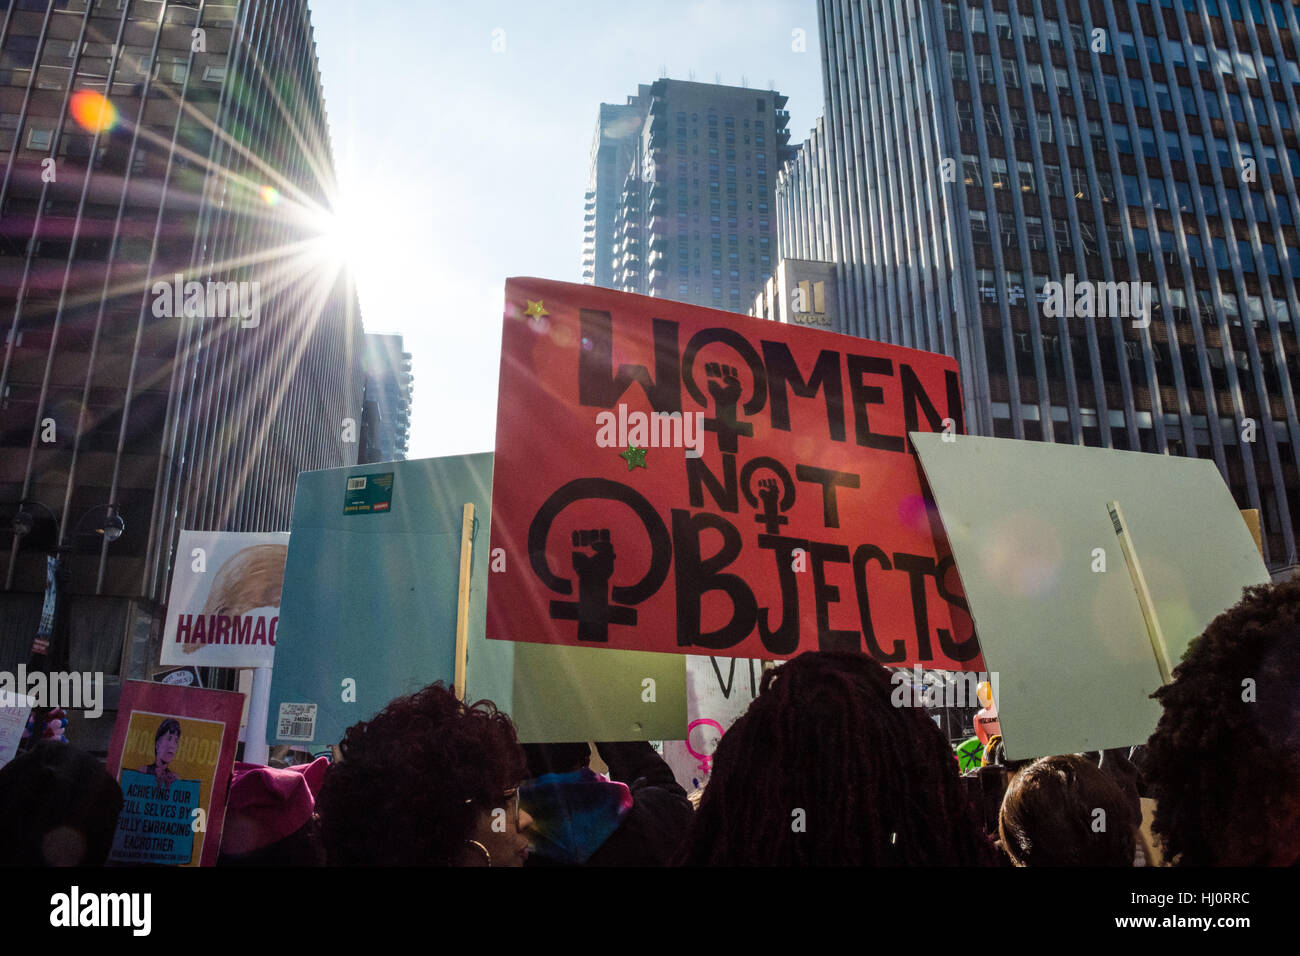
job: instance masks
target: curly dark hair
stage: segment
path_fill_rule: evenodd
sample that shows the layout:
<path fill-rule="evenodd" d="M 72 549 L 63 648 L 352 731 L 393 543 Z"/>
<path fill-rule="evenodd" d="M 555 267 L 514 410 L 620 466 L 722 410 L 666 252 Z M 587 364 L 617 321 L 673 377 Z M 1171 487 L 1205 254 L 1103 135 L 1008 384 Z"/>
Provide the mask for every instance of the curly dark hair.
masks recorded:
<path fill-rule="evenodd" d="M 1014 863 L 1021 866 L 1133 866 L 1140 813 L 1121 786 L 1079 753 L 1041 758 L 1019 772 L 1010 782 L 1001 807 L 999 825 L 1000 843 Z M 1101 819 L 1095 815 L 1098 808 L 1106 814 Z M 1098 820 L 1105 820 L 1102 828 L 1094 829 Z"/>
<path fill-rule="evenodd" d="M 1190 646 L 1173 674 L 1173 681 L 1152 695 L 1163 705 L 1162 717 L 1148 743 L 1143 771 L 1156 806 L 1153 827 L 1167 859 L 1181 866 L 1268 864 L 1280 847 L 1294 846 L 1295 815 L 1300 808 L 1300 671 L 1300 575 L 1280 584 L 1245 588 L 1240 603 L 1218 616 Z"/>
<path fill-rule="evenodd" d="M 967 802 L 949 742 L 920 707 L 892 706 L 890 672 L 864 654 L 810 651 L 763 675 L 760 694 L 741 718 L 723 736 L 714 755 L 713 770 L 678 862 L 688 865 L 993 865 L 994 853 Z M 803 831 L 795 829 L 802 809 Z"/>
<path fill-rule="evenodd" d="M 393 699 L 375 718 L 350 726 L 339 746 L 341 760 L 330 767 L 315 806 L 321 820 L 321 833 L 330 865 L 451 865 L 461 852 L 480 811 L 500 804 L 502 794 L 524 779 L 527 765 L 510 718 L 485 699 L 467 706 L 439 681 L 411 695 Z"/>

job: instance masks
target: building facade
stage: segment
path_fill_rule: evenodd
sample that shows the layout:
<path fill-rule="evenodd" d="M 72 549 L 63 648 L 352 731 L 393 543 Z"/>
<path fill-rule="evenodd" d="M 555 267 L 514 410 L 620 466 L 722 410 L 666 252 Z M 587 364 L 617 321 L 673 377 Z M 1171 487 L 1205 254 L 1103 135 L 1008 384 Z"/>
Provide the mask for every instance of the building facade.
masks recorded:
<path fill-rule="evenodd" d="M 604 259 L 610 261 L 609 287 L 716 308 L 746 311 L 774 269 L 776 237 L 773 188 L 780 165 L 794 153 L 789 144 L 787 98 L 775 91 L 662 79 L 629 98 L 628 109 L 636 109 L 641 119 L 628 165 L 596 168 L 592 176 L 599 197 L 612 175 L 618 197 L 608 249 L 596 242 L 591 281 L 602 273 Z"/>
<path fill-rule="evenodd" d="M 649 99 L 649 87 L 643 84 L 638 95 L 628 97 L 627 105 L 601 104 L 591 149 L 589 183 L 585 198 L 582 273 L 584 283 L 609 288 L 614 285 L 614 230 L 621 206 L 625 181 L 638 153 L 640 133 Z"/>
<path fill-rule="evenodd" d="M 358 463 L 406 460 L 409 444 L 411 395 L 412 391 L 411 354 L 404 351 L 402 337 L 397 335 L 366 334 L 364 357 L 365 383 L 361 446 Z"/>
<path fill-rule="evenodd" d="M 756 297 L 749 314 L 770 320 L 806 326 L 839 333 L 845 333 L 844 314 L 838 279 L 839 269 L 837 262 L 821 260 L 817 261 L 784 257 L 778 264 L 775 274 L 767 280 L 762 291 Z"/>
<path fill-rule="evenodd" d="M 963 371 L 967 428 L 973 433 L 1202 457 L 1215 461 L 1240 507 L 1261 510 L 1266 561 L 1273 567 L 1294 563 L 1300 502 L 1295 453 L 1300 436 L 1295 400 L 1300 381 L 1295 325 L 1300 319 L 1296 129 L 1300 128 L 1297 6 L 1260 0 L 947 0 L 943 3 L 823 0 L 819 7 L 827 117 L 780 179 L 781 255 L 838 261 L 848 332 L 954 355 Z"/>
<path fill-rule="evenodd" d="M 242 3 L 56 0 L 21 0 L 0 10 L 0 342 L 0 668 L 27 661 L 41 611 L 47 554 L 62 546 L 61 663 L 73 669 L 139 678 L 155 664 L 175 540 L 180 530 L 287 531 L 298 472 L 355 463 L 362 394 L 361 332 L 354 288 L 314 242 L 336 186 L 307 0 Z M 109 514 L 121 519 L 121 536 L 113 541 L 96 531 Z M 9 526 L 13 516 L 26 517 L 27 534 Z"/>

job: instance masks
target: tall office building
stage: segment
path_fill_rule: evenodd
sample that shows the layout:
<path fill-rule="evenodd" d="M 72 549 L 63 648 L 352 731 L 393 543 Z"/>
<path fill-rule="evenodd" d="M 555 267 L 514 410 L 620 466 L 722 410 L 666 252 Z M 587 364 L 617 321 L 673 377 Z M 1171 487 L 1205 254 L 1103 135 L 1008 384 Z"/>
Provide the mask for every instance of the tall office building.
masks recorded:
<path fill-rule="evenodd" d="M 361 332 L 354 291 L 318 237 L 336 186 L 307 0 L 227 3 L 132 0 L 21 0 L 0 10 L 0 328 L 4 329 L 0 391 L 0 668 L 27 660 L 40 620 L 48 554 L 64 543 L 58 619 L 64 629 L 53 663 L 124 677 L 146 677 L 157 655 L 175 540 L 180 530 L 287 530 L 298 472 L 355 463 L 361 404 Z"/>
<path fill-rule="evenodd" d="M 787 98 L 775 91 L 661 79 L 630 97 L 625 110 L 635 110 L 640 120 L 629 150 L 622 139 L 617 155 L 630 154 L 624 164 L 598 165 L 601 150 L 593 148 L 593 182 L 597 200 L 593 221 L 602 229 L 601 195 L 617 194 L 608 244 L 595 240 L 591 281 L 598 285 L 608 262 L 609 287 L 711 307 L 738 310 L 748 307 L 773 270 L 776 235 L 772 189 L 781 164 L 795 153 L 789 146 Z"/>
<path fill-rule="evenodd" d="M 407 456 L 410 429 L 409 422 L 412 390 L 411 353 L 404 351 L 402 337 L 397 335 L 366 334 L 365 339 L 364 363 L 365 376 L 364 405 L 359 463 L 404 460 Z"/>
<path fill-rule="evenodd" d="M 601 104 L 591 150 L 589 183 L 584 206 L 583 283 L 609 288 L 614 284 L 614 228 L 621 205 L 625 181 L 639 151 L 639 138 L 645 115 L 644 107 L 649 101 L 649 87 L 641 84 L 639 95 L 629 97 L 626 105 Z"/>
<path fill-rule="evenodd" d="M 1300 320 L 1296 128 L 1300 128 L 1297 7 L 1291 3 L 1242 0 L 917 2 L 821 0 L 819 7 L 827 113 L 797 161 L 786 167 L 778 192 L 782 256 L 838 261 L 846 332 L 957 356 L 964 379 L 967 428 L 973 432 L 1214 459 L 1241 508 L 1261 509 L 1266 558 L 1271 567 L 1294 563 L 1300 502 L 1295 453 L 1300 436 L 1295 397 L 1300 381 L 1295 325 Z"/>

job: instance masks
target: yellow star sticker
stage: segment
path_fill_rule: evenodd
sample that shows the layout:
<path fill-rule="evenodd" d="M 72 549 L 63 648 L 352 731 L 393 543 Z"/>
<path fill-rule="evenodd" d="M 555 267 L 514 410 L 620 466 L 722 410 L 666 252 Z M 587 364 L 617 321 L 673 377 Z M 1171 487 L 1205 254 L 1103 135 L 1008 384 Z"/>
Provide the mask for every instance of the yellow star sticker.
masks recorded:
<path fill-rule="evenodd" d="M 527 317 L 543 317 L 549 315 L 548 311 L 544 309 L 542 301 L 526 300 L 527 304 L 527 308 L 524 314 Z"/>

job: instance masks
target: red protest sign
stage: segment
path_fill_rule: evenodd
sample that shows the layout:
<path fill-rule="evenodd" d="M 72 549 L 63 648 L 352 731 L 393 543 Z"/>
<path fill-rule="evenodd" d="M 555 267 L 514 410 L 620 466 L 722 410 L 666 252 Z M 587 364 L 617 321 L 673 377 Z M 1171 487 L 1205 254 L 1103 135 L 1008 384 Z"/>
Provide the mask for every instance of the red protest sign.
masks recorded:
<path fill-rule="evenodd" d="M 243 700 L 239 693 L 127 680 L 124 684 L 108 753 L 107 769 L 119 780 L 124 800 L 109 858 L 112 863 L 211 867 L 217 863 L 228 787 L 233 767 Z"/>
<path fill-rule="evenodd" d="M 486 634 L 493 639 L 740 657 L 785 658 L 809 649 L 861 649 L 885 663 L 976 671 L 983 666 L 953 559 L 932 506 L 923 499 L 921 472 L 905 434 L 919 431 L 961 431 L 962 413 L 956 364 L 952 358 L 821 331 L 586 286 L 522 278 L 507 280 L 491 520 L 492 575 L 488 587 Z"/>

